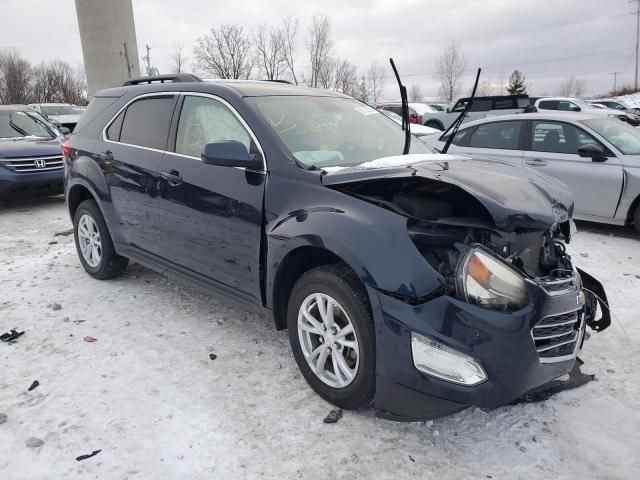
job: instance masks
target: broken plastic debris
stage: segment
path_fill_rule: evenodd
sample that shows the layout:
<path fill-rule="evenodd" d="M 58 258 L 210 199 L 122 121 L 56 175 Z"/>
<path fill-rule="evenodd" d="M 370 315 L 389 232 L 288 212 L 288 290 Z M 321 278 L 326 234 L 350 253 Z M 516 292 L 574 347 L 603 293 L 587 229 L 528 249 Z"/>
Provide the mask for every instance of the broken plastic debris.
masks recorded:
<path fill-rule="evenodd" d="M 96 340 L 98 339 L 90 336 L 89 336 L 85 336 L 83 340 L 86 342 L 91 343 L 98 341 Z"/>
<path fill-rule="evenodd" d="M 531 403 L 543 401 L 562 391 L 577 388 L 595 379 L 595 375 L 582 373 L 580 367 L 583 362 L 579 357 L 575 363 L 573 368 L 568 375 L 569 379 L 563 380 L 557 379 L 550 382 L 537 389 L 524 394 L 524 395 L 512 403 L 512 405 L 520 403 Z"/>
<path fill-rule="evenodd" d="M 331 424 L 339 422 L 337 421 L 342 418 L 342 409 L 333 409 L 335 410 L 331 410 L 329 414 L 324 418 L 323 423 Z"/>
<path fill-rule="evenodd" d="M 13 329 L 6 333 L 0 335 L 0 340 L 4 342 L 10 342 L 12 343 L 16 341 L 16 339 L 25 333 L 24 331 L 20 332 L 19 332 L 15 329 Z"/>
<path fill-rule="evenodd" d="M 217 357 L 217 355 L 213 353 L 211 353 L 210 352 L 209 357 L 211 360 L 215 360 Z"/>
<path fill-rule="evenodd" d="M 77 457 L 76 456 L 76 461 L 81 461 L 92 457 L 96 455 L 101 452 L 101 449 L 97 450 L 94 450 L 92 453 L 88 454 L 81 455 Z"/>
<path fill-rule="evenodd" d="M 38 387 L 40 385 L 38 380 L 36 380 L 35 379 L 28 389 L 28 391 L 31 391 Z"/>

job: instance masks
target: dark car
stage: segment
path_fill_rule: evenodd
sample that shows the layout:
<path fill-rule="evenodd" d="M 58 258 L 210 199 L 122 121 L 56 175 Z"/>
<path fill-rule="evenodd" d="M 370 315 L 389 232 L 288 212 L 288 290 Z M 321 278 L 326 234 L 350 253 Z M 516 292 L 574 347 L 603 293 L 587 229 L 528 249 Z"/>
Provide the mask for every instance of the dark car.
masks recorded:
<path fill-rule="evenodd" d="M 132 80 L 126 86 L 99 91 L 68 142 L 65 179 L 67 200 L 80 262 L 91 276 L 103 280 L 123 274 L 129 260 L 221 293 L 272 318 L 277 329 L 288 329 L 293 354 L 305 379 L 319 395 L 338 406 L 351 409 L 374 404 L 379 414 L 397 420 L 434 418 L 474 405 L 488 409 L 503 405 L 571 371 L 585 339 L 586 324 L 598 330 L 608 326 L 608 314 L 596 319 L 597 296 L 607 301 L 600 283 L 574 267 L 562 243 L 570 238 L 572 200 L 562 185 L 544 176 L 525 178 L 509 166 L 435 154 L 422 141 L 411 142 L 410 155 L 402 156 L 405 136 L 400 127 L 372 108 L 343 94 L 271 82 L 245 81 L 200 82 L 188 75 Z"/>
<path fill-rule="evenodd" d="M 0 197 L 6 198 L 23 193 L 59 194 L 63 192 L 62 143 L 65 137 L 55 127 L 36 112 L 23 105 L 0 105 Z"/>

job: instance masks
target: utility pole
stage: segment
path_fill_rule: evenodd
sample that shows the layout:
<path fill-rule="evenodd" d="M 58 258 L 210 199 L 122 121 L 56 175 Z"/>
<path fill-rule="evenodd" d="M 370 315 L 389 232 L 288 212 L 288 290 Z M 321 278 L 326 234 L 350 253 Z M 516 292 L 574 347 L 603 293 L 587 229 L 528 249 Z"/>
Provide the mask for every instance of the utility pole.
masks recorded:
<path fill-rule="evenodd" d="M 147 54 L 141 58 L 145 61 L 147 66 L 146 69 L 147 76 L 151 75 L 150 53 L 151 48 L 148 44 L 145 44 Z M 640 2 L 640 0 L 636 1 Z"/>
<path fill-rule="evenodd" d="M 622 73 L 624 72 L 617 71 L 615 72 L 611 72 L 610 75 L 613 75 L 614 78 L 613 83 L 613 88 L 612 93 L 615 93 L 617 90 L 617 75 Z"/>
<path fill-rule="evenodd" d="M 629 0 L 629 4 L 630 3 L 636 2 L 636 12 L 632 12 L 636 14 L 636 35 L 635 58 L 635 82 L 634 86 L 636 91 L 638 90 L 638 60 L 640 45 L 640 0 Z"/>

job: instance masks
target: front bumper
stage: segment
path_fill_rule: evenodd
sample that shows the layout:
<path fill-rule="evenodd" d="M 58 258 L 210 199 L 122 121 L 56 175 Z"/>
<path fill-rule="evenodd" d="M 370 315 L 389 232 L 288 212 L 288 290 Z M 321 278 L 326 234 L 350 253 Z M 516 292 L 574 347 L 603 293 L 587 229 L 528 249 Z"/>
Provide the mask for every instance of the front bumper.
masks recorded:
<path fill-rule="evenodd" d="M 63 193 L 63 179 L 64 173 L 63 169 L 53 170 L 31 173 L 18 173 L 0 166 L 0 197 L 6 197 L 23 194 L 48 194 L 55 195 Z"/>
<path fill-rule="evenodd" d="M 424 420 L 446 415 L 470 406 L 492 409 L 512 402 L 523 394 L 571 371 L 584 341 L 585 317 L 579 277 L 569 288 L 562 291 L 549 292 L 532 282 L 528 285 L 531 302 L 527 307 L 513 314 L 484 309 L 445 295 L 436 298 L 421 305 L 413 306 L 369 287 L 376 327 L 376 410 L 380 416 L 397 420 Z M 489 378 L 476 386 L 459 385 L 421 373 L 413 365 L 411 342 L 412 331 L 432 338 L 479 361 Z M 534 340 L 534 327 L 538 324 L 537 337 L 542 336 L 538 326 L 545 322 L 551 324 L 555 317 L 575 311 L 575 344 L 559 347 L 557 351 L 548 350 L 544 340 Z"/>

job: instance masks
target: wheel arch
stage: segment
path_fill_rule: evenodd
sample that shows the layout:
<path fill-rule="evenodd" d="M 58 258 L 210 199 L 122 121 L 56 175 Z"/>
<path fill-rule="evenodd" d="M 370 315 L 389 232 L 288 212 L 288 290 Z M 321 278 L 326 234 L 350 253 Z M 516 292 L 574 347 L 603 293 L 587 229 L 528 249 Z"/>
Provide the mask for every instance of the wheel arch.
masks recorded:
<path fill-rule="evenodd" d="M 274 277 L 272 297 L 271 301 L 274 321 L 277 330 L 282 330 L 287 328 L 287 309 L 289 296 L 295 284 L 304 273 L 314 268 L 326 265 L 340 264 L 351 270 L 355 278 L 359 278 L 358 277 L 352 267 L 339 256 L 335 253 L 325 248 L 312 245 L 300 246 L 292 250 L 284 257 L 279 265 Z"/>
<path fill-rule="evenodd" d="M 87 186 L 81 183 L 76 183 L 69 188 L 67 195 L 67 206 L 70 215 L 73 220 L 78 207 L 83 201 L 91 199 L 95 200 L 98 203 L 96 196 L 93 194 Z"/>

